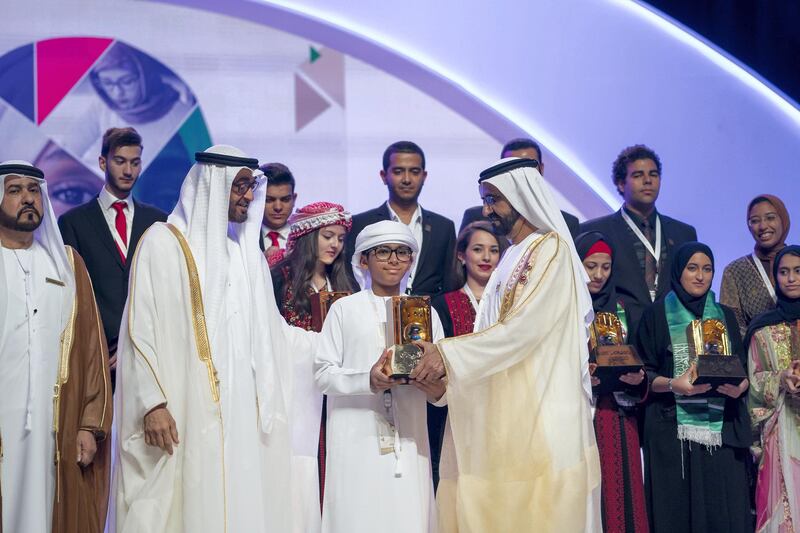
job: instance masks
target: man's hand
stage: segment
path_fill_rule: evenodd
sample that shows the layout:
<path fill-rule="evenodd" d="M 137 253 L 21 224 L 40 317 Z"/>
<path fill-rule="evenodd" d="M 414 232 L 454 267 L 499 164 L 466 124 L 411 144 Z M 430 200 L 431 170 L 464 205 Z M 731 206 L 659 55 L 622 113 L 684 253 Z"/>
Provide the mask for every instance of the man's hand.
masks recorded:
<path fill-rule="evenodd" d="M 382 354 L 370 370 L 370 388 L 373 393 L 383 392 L 395 385 L 396 381 L 384 373 L 385 366 L 391 353 L 389 349 L 386 349 Z"/>
<path fill-rule="evenodd" d="M 641 384 L 645 377 L 644 369 L 640 369 L 639 372 L 631 372 L 624 374 L 619 377 L 619 380 L 629 385 L 634 386 Z"/>
<path fill-rule="evenodd" d="M 746 378 L 738 385 L 724 384 L 717 387 L 717 391 L 723 394 L 732 398 L 737 398 L 746 391 L 749 386 L 749 382 Z"/>
<path fill-rule="evenodd" d="M 686 372 L 677 378 L 673 379 L 672 384 L 672 390 L 675 394 L 679 394 L 685 396 L 692 396 L 704 393 L 711 389 L 711 384 L 693 385 L 691 381 L 692 376 L 696 375 L 696 365 L 692 364 Z"/>
<path fill-rule="evenodd" d="M 109 370 L 115 370 L 117 363 L 117 348 L 118 346 L 116 341 L 113 341 L 108 347 L 109 361 L 108 359 Z"/>
<path fill-rule="evenodd" d="M 446 379 L 439 379 L 434 382 L 424 381 L 410 380 L 410 384 L 411 384 L 426 394 L 429 402 L 432 403 L 439 401 L 446 391 Z"/>
<path fill-rule="evenodd" d="M 591 385 L 593 387 L 599 386 L 601 384 L 601 380 L 598 378 L 594 376 L 596 370 L 598 365 L 595 363 L 589 363 L 588 367 L 589 369 Z"/>
<path fill-rule="evenodd" d="M 171 456 L 173 453 L 173 446 L 179 444 L 178 432 L 175 421 L 164 404 L 155 408 L 145 415 L 144 420 L 145 443 L 149 445 L 158 447 L 165 451 Z"/>
<path fill-rule="evenodd" d="M 82 429 L 78 431 L 76 440 L 77 444 L 77 461 L 80 466 L 87 467 L 92 463 L 97 451 L 97 444 L 94 434 L 90 431 Z"/>
<path fill-rule="evenodd" d="M 435 385 L 445 374 L 445 368 L 443 359 L 436 345 L 425 341 L 415 341 L 414 344 L 423 349 L 423 355 L 419 362 L 409 376 L 413 380 L 426 382 L 430 385 Z"/>

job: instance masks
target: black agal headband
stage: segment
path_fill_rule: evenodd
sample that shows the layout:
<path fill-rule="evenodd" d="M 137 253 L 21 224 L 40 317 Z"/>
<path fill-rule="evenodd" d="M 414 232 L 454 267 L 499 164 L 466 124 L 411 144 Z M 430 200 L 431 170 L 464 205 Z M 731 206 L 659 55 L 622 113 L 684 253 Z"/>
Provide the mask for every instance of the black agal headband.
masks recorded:
<path fill-rule="evenodd" d="M 530 158 L 515 158 L 510 160 L 499 163 L 481 172 L 478 181 L 480 183 L 491 178 L 511 171 L 518 168 L 529 167 L 538 168 L 539 164 L 538 160 Z"/>
<path fill-rule="evenodd" d="M 7 175 L 11 174 L 40 179 L 44 179 L 44 172 L 40 169 L 36 167 L 17 163 L 12 163 L 10 164 L 0 165 L 0 175 Z"/>
<path fill-rule="evenodd" d="M 249 158 L 206 152 L 195 152 L 195 161 L 199 163 L 213 164 L 225 166 L 238 167 L 246 167 L 254 170 L 258 169 L 258 160 L 254 158 Z"/>

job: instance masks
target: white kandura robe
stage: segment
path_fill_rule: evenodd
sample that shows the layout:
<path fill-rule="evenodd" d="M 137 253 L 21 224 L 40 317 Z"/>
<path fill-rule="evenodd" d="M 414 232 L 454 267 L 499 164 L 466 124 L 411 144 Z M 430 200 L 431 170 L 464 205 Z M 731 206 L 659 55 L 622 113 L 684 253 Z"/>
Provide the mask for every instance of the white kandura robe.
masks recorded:
<path fill-rule="evenodd" d="M 133 264 L 129 299 L 121 330 L 117 390 L 115 396 L 119 444 L 115 480 L 117 533 L 197 532 L 262 533 L 292 530 L 291 496 L 290 428 L 285 417 L 274 419 L 270 433 L 264 433 L 259 419 L 253 363 L 260 354 L 250 345 L 251 333 L 268 328 L 273 336 L 279 335 L 287 349 L 309 354 L 313 349 L 313 338 L 307 332 L 287 326 L 278 315 L 277 308 L 267 324 L 254 323 L 252 292 L 236 245 L 229 241 L 230 263 L 217 337 L 210 339 L 213 360 L 220 382 L 220 405 L 212 403 L 207 368 L 200 362 L 191 317 L 187 271 L 179 243 L 163 223 L 152 226 L 141 242 Z M 173 456 L 143 442 L 142 419 L 149 410 L 165 401 L 178 427 L 180 441 Z M 291 364 L 280 360 L 278 373 L 291 381 Z M 271 401 L 280 402 L 278 412 L 282 411 L 285 391 L 280 391 Z"/>
<path fill-rule="evenodd" d="M 370 289 L 335 301 L 326 318 L 315 360 L 315 377 L 320 390 L 327 395 L 327 459 L 322 531 L 333 533 L 399 533 L 432 532 L 436 530 L 436 516 L 432 482 L 427 426 L 426 395 L 411 385 L 399 385 L 392 388 L 394 416 L 400 439 L 397 459 L 394 453 L 380 454 L 378 424 L 385 420 L 384 393 L 373 394 L 370 389 L 369 371 L 384 350 L 385 298 L 376 297 Z M 443 330 L 437 314 L 432 309 L 433 335 L 435 342 L 443 338 Z"/>
<path fill-rule="evenodd" d="M 50 533 L 55 485 L 53 418 L 53 388 L 57 378 L 60 349 L 60 339 L 64 313 L 69 311 L 65 287 L 49 282 L 45 278 L 61 281 L 53 262 L 43 247 L 36 240 L 30 249 L 12 250 L 0 247 L 6 279 L 1 281 L 7 290 L 0 297 L 8 299 L 5 321 L 0 326 L 0 394 L 0 432 L 3 454 L 0 472 L 2 487 L 2 524 L 4 532 Z"/>

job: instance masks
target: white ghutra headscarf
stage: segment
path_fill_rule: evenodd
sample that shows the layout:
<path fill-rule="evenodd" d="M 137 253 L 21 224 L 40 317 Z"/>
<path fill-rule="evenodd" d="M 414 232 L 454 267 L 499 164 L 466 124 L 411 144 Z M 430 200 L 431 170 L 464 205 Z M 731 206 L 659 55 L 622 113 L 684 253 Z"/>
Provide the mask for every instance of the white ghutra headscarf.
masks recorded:
<path fill-rule="evenodd" d="M 70 317 L 72 308 L 71 304 L 75 296 L 75 277 L 66 252 L 64 243 L 58 227 L 56 217 L 49 199 L 48 190 L 43 171 L 26 161 L 20 160 L 10 160 L 0 164 L 0 204 L 3 200 L 5 195 L 5 182 L 8 177 L 18 177 L 31 178 L 37 182 L 41 190 L 42 208 L 42 222 L 34 232 L 34 239 L 45 251 L 54 265 L 60 281 L 64 283 L 64 298 L 61 305 L 60 322 L 57 330 L 62 331 L 66 327 Z M 26 423 L 29 428 L 32 423 L 31 417 L 34 395 L 43 393 L 32 386 L 28 390 Z M 0 332 L 6 319 L 8 302 L 7 291 L 4 286 L 3 295 L 0 299 Z M 30 384 L 36 383 L 39 365 L 31 364 Z M 0 283 L 5 284 L 6 277 L 4 261 L 0 257 Z M 57 302 L 48 302 L 48 305 L 57 305 Z"/>
<path fill-rule="evenodd" d="M 569 249 L 578 301 L 578 309 L 585 322 L 577 325 L 587 341 L 581 344 L 582 372 L 582 381 L 584 389 L 591 399 L 591 386 L 588 365 L 588 329 L 594 318 L 591 296 L 587 286 L 589 280 L 562 214 L 555 201 L 549 187 L 535 166 L 534 160 L 511 157 L 502 159 L 483 172 L 479 181 L 492 184 L 502 193 L 516 211 L 526 220 L 538 229 L 546 231 L 555 231 Z"/>
<path fill-rule="evenodd" d="M 418 251 L 418 245 L 411 231 L 407 225 L 394 221 L 385 220 L 367 226 L 356 236 L 355 249 L 351 261 L 352 269 L 357 282 L 362 290 L 371 288 L 371 278 L 368 270 L 361 267 L 360 261 L 362 253 L 380 245 L 392 243 L 407 245 L 415 255 Z M 401 282 L 400 292 L 404 294 L 410 272 L 406 272 Z"/>

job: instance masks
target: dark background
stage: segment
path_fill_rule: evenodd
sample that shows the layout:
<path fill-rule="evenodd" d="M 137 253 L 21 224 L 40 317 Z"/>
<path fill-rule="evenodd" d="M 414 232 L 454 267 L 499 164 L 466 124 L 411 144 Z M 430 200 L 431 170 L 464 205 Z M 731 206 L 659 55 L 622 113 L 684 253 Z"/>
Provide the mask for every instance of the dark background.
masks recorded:
<path fill-rule="evenodd" d="M 649 0 L 647 3 L 699 34 L 759 74 L 792 99 L 797 104 L 800 100 L 800 0 Z"/>

